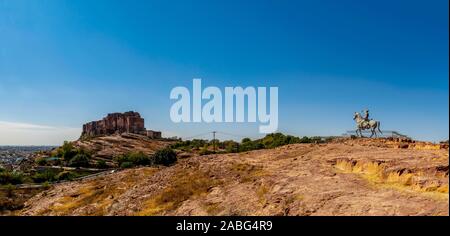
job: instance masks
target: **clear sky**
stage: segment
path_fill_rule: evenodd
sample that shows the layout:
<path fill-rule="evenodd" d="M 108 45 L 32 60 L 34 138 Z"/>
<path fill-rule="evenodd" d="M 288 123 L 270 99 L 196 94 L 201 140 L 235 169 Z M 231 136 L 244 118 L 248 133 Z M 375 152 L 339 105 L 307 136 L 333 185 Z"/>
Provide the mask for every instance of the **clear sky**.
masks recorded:
<path fill-rule="evenodd" d="M 449 138 L 449 49 L 448 0 L 424 1 L 348 1 L 232 1 L 148 1 L 78 0 L 74 1 L 54 0 L 0 0 L 0 144 L 60 144 L 64 140 L 78 139 L 83 123 L 101 118 L 108 113 L 136 110 L 145 118 L 147 129 L 162 130 L 166 136 L 176 135 L 186 137 L 213 130 L 253 137 L 260 136 L 256 124 L 175 124 L 170 121 L 169 110 L 173 102 L 169 98 L 170 90 L 176 86 L 192 87 L 192 78 L 202 78 L 204 86 L 279 86 L 279 130 L 293 135 L 337 135 L 354 128 L 353 113 L 369 107 L 373 119 L 380 120 L 383 130 L 396 130 L 418 139 L 436 141 Z"/>

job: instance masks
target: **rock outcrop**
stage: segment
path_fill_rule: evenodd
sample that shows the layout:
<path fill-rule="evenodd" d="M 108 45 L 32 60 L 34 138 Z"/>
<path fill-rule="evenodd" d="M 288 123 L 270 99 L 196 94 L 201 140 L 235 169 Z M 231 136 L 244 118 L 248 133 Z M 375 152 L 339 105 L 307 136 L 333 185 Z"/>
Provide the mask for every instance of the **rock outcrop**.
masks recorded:
<path fill-rule="evenodd" d="M 172 140 L 160 139 L 155 139 L 143 135 L 128 133 L 124 133 L 122 134 L 108 135 L 78 140 L 72 143 L 74 148 L 88 150 L 94 163 L 99 160 L 103 160 L 110 166 L 114 166 L 118 164 L 113 161 L 114 157 L 134 152 L 141 152 L 147 155 L 152 155 L 156 151 L 164 148 L 174 143 Z"/>
<path fill-rule="evenodd" d="M 83 130 L 81 136 L 82 138 L 99 136 L 117 134 L 126 133 L 130 133 L 143 135 L 148 136 L 152 138 L 161 138 L 161 132 L 153 131 L 147 131 L 144 124 L 144 120 L 138 112 L 129 111 L 124 113 L 113 113 L 109 114 L 104 118 L 102 120 L 90 122 L 83 125 Z"/>

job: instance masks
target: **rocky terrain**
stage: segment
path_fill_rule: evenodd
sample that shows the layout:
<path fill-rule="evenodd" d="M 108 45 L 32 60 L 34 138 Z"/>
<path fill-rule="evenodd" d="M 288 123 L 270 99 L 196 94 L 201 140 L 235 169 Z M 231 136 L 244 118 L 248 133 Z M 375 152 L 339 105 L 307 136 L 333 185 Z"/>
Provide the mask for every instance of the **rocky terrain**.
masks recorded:
<path fill-rule="evenodd" d="M 171 144 L 174 141 L 166 140 L 158 140 L 147 137 L 147 136 L 129 133 L 120 134 L 105 136 L 101 136 L 93 138 L 87 139 L 81 139 L 73 142 L 74 146 L 78 148 L 83 148 L 92 152 L 93 160 L 105 160 L 107 163 L 112 161 L 113 157 L 114 157 L 131 152 L 142 152 L 149 155 L 154 153 L 155 151 Z"/>
<path fill-rule="evenodd" d="M 24 208 L 13 213 L 19 215 L 449 215 L 448 184 L 448 145 L 438 145 L 402 140 L 376 139 L 339 139 L 327 144 L 292 144 L 273 149 L 259 150 L 241 153 L 199 156 L 180 159 L 175 165 L 168 167 L 143 167 L 124 170 L 93 178 L 54 185 L 27 201 Z M 142 148 L 132 144 L 128 145 L 115 137 L 106 137 L 95 141 L 80 141 L 79 145 L 108 146 L 111 141 L 120 143 L 121 148 Z M 117 146 L 113 145 L 102 152 L 116 152 Z"/>

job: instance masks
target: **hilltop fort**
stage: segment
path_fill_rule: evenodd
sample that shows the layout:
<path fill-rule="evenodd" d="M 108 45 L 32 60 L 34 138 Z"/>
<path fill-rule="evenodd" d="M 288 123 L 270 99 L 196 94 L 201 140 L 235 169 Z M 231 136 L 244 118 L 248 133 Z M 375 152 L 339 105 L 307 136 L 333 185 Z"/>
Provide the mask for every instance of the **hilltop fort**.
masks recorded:
<path fill-rule="evenodd" d="M 150 138 L 161 138 L 161 132 L 146 129 L 144 124 L 144 120 L 138 112 L 130 111 L 123 113 L 111 113 L 106 116 L 102 120 L 89 122 L 83 125 L 83 130 L 81 136 L 82 138 L 109 135 L 126 133 L 130 133 L 135 134 L 144 135 Z"/>

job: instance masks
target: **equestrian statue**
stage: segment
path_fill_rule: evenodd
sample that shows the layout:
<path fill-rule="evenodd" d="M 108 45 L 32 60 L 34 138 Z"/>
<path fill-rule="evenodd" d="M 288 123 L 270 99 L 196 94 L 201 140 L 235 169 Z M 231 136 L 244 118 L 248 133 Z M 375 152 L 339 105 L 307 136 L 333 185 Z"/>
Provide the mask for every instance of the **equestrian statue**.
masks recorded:
<path fill-rule="evenodd" d="M 359 132 L 359 137 L 364 137 L 362 134 L 362 130 L 370 130 L 371 132 L 371 136 L 369 137 L 374 137 L 372 136 L 378 137 L 377 134 L 377 130 L 381 135 L 382 133 L 380 129 L 380 121 L 372 120 L 374 119 L 369 119 L 369 111 L 367 108 L 364 112 L 364 116 L 363 118 L 359 112 L 355 112 L 354 115 L 353 119 L 355 120 L 357 128 L 356 131 L 357 136 Z"/>

